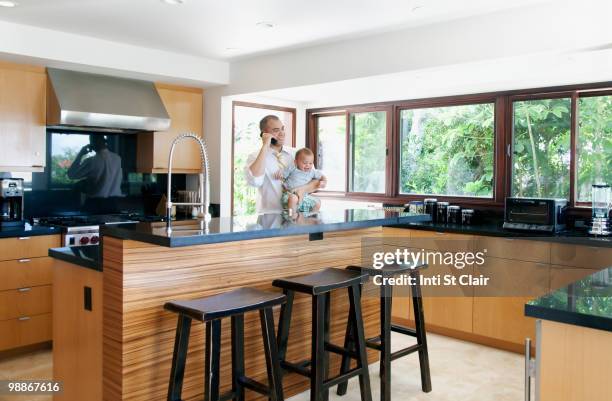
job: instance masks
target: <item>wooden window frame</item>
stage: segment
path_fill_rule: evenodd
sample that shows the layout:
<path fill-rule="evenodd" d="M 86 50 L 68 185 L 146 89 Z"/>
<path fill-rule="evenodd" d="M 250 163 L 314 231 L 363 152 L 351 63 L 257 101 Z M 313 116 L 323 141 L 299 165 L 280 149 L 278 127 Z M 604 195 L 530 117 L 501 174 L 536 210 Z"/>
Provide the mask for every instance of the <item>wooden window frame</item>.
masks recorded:
<path fill-rule="evenodd" d="M 292 114 L 292 133 L 291 138 L 293 147 L 296 147 L 296 126 L 297 126 L 296 122 L 297 112 L 296 108 L 277 106 L 272 105 L 248 102 L 240 101 L 232 101 L 232 123 L 231 146 L 231 208 L 230 212 L 232 217 L 234 213 L 234 161 L 235 151 L 234 147 L 235 141 L 235 119 L 236 107 L 246 107 L 271 110 L 275 111 L 288 112 Z"/>
<path fill-rule="evenodd" d="M 391 124 L 387 126 L 389 147 L 388 151 L 385 194 L 356 193 L 348 191 L 348 156 L 347 160 L 347 179 L 345 192 L 318 191 L 317 196 L 349 200 L 380 202 L 392 204 L 403 204 L 412 200 L 421 200 L 428 197 L 435 197 L 441 201 L 446 201 L 465 206 L 496 210 L 503 210 L 506 197 L 511 195 L 512 175 L 513 115 L 513 101 L 571 97 L 570 197 L 570 211 L 586 212 L 590 209 L 588 202 L 578 202 L 576 192 L 577 166 L 578 104 L 579 97 L 603 96 L 612 94 L 612 81 L 594 83 L 524 89 L 442 97 L 338 106 L 338 107 L 306 109 L 306 145 L 312 149 L 317 149 L 317 117 L 324 116 L 345 114 L 347 118 L 347 142 L 346 149 L 349 153 L 349 114 L 355 110 L 372 111 L 376 109 L 388 109 L 387 118 L 391 117 Z M 494 103 L 494 189 L 492 198 L 485 198 L 423 194 L 399 194 L 399 166 L 400 148 L 399 119 L 401 110 L 434 107 L 444 107 L 483 103 Z M 315 163 L 317 159 L 315 151 Z"/>

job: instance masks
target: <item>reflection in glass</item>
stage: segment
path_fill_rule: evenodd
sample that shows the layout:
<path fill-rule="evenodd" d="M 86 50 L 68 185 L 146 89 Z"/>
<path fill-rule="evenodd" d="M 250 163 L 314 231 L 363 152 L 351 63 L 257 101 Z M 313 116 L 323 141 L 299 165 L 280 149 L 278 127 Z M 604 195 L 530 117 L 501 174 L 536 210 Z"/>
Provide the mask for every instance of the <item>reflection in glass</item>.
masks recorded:
<path fill-rule="evenodd" d="M 570 97 L 569 98 L 550 99 L 519 101 L 513 102 L 513 142 L 512 195 L 518 197 L 557 198 L 569 199 L 571 103 Z"/>

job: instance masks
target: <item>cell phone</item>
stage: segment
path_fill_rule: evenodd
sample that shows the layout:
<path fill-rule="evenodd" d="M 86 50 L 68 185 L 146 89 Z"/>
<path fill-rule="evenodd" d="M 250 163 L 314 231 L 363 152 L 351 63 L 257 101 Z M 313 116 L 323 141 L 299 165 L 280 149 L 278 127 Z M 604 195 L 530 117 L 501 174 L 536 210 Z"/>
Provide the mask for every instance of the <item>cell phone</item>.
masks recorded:
<path fill-rule="evenodd" d="M 275 146 L 276 144 L 277 146 L 278 142 L 276 138 L 271 138 L 271 144 Z M 263 132 L 261 132 L 260 135 L 261 138 L 263 136 Z"/>

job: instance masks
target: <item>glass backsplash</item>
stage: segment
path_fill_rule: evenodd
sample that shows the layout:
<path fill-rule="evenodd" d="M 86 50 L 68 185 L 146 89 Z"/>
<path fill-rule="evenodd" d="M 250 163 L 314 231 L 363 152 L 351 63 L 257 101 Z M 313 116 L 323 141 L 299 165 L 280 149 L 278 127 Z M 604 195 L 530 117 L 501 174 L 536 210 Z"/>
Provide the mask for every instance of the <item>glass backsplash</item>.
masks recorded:
<path fill-rule="evenodd" d="M 46 167 L 42 173 L 25 173 L 9 172 L 10 176 L 24 179 L 25 189 L 25 218 L 34 217 L 80 214 L 134 213 L 152 215 L 166 190 L 167 175 L 141 173 L 137 171 L 137 136 L 121 134 L 101 134 L 77 133 L 47 130 L 47 144 Z M 173 174 L 173 192 L 186 189 L 186 176 L 182 174 Z"/>

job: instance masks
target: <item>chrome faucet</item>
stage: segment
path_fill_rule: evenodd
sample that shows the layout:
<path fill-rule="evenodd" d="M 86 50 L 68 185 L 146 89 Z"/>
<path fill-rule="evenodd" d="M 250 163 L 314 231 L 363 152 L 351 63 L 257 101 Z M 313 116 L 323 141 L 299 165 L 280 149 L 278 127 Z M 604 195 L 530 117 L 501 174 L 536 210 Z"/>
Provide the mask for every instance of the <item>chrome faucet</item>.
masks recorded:
<path fill-rule="evenodd" d="M 200 206 L 199 217 L 204 219 L 200 223 L 206 223 L 206 227 L 201 228 L 208 234 L 208 224 L 211 220 L 211 216 L 209 212 L 210 202 L 210 175 L 208 155 L 206 145 L 203 139 L 192 133 L 183 133 L 176 137 L 173 141 L 171 145 L 168 164 L 167 199 L 166 207 L 167 231 L 169 235 L 172 231 L 171 225 L 172 209 L 173 206 Z M 172 164 L 174 149 L 176 144 L 184 139 L 194 139 L 200 145 L 200 153 L 202 165 L 199 177 L 199 187 L 200 197 L 199 202 L 193 203 L 184 202 L 180 203 L 173 203 L 171 199 L 171 190 Z"/>

